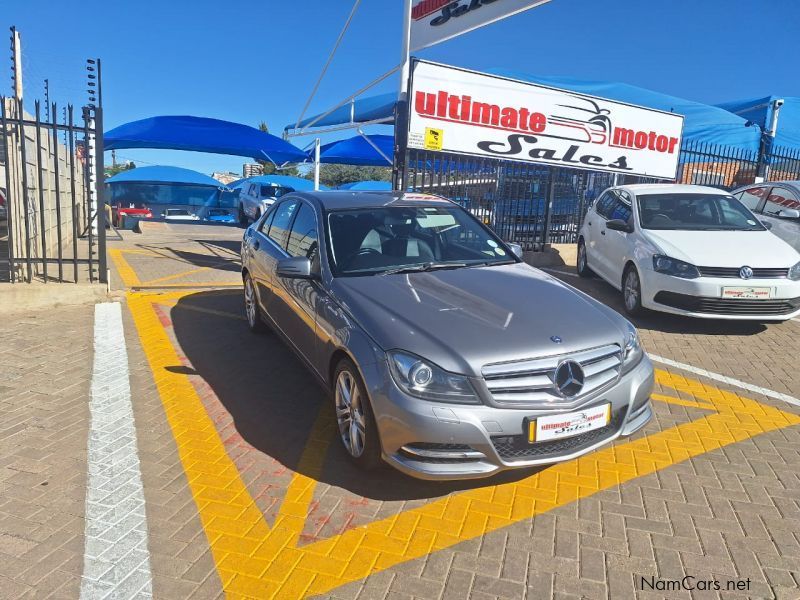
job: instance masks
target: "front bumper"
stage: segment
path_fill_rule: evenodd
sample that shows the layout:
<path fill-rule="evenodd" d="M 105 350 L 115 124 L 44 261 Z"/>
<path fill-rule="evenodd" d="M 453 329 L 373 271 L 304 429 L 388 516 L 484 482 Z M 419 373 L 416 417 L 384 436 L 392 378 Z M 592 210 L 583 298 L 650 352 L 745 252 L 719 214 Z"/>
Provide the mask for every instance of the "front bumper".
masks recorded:
<path fill-rule="evenodd" d="M 642 305 L 648 309 L 675 314 L 703 318 L 739 320 L 787 320 L 800 315 L 800 281 L 793 281 L 785 278 L 775 279 L 755 279 L 745 280 L 734 278 L 702 277 L 694 279 L 684 279 L 667 275 L 650 270 L 642 269 L 640 273 L 642 292 Z M 741 287 L 770 288 L 772 291 L 770 299 L 754 300 L 722 299 L 722 287 Z"/>
<path fill-rule="evenodd" d="M 410 397 L 396 387 L 383 360 L 371 366 L 363 373 L 369 390 L 380 435 L 384 460 L 397 469 L 413 477 L 432 480 L 466 479 L 486 477 L 508 469 L 524 468 L 570 460 L 593 450 L 623 435 L 630 435 L 645 425 L 652 416 L 650 396 L 654 383 L 653 367 L 646 355 L 639 364 L 609 388 L 587 398 L 580 408 L 588 408 L 605 403 L 611 403 L 611 423 L 603 428 L 559 440 L 528 444 L 524 432 L 524 419 L 574 411 L 579 409 L 541 411 L 516 408 L 501 408 L 485 405 L 459 405 L 430 402 Z"/>

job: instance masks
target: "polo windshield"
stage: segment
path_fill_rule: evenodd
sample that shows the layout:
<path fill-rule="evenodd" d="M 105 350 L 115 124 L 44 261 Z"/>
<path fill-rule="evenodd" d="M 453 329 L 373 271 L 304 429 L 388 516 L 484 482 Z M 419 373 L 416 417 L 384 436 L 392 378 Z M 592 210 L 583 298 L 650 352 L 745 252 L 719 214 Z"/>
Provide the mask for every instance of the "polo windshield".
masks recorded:
<path fill-rule="evenodd" d="M 396 273 L 517 262 L 496 236 L 459 207 L 450 206 L 405 206 L 401 207 L 379 207 L 331 212 L 328 216 L 328 223 L 332 269 L 336 275 L 364 275 L 386 273 Z"/>
<path fill-rule="evenodd" d="M 667 193 L 663 194 L 649 194 L 637 196 L 639 217 L 642 228 L 652 230 L 689 230 L 706 231 L 721 230 L 744 231 L 764 231 L 764 227 L 749 210 L 734 197 L 727 195 L 695 193 Z"/>

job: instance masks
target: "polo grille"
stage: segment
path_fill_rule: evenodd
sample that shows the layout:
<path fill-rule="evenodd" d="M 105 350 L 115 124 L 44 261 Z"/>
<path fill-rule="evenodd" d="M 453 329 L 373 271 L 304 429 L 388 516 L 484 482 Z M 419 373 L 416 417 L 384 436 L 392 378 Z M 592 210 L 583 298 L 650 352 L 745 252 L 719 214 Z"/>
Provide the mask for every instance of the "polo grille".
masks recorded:
<path fill-rule="evenodd" d="M 576 353 L 504 363 L 485 365 L 482 369 L 482 374 L 489 392 L 496 404 L 510 407 L 541 408 L 552 408 L 554 402 L 570 404 L 609 386 L 619 379 L 622 360 L 620 345 L 612 344 Z M 580 364 L 585 375 L 584 385 L 579 394 L 574 397 L 565 399 L 558 391 L 554 383 L 556 369 L 564 360 L 571 360 Z"/>
<path fill-rule="evenodd" d="M 785 315 L 797 311 L 800 307 L 800 298 L 752 300 L 744 299 L 726 299 L 710 297 L 698 297 L 663 291 L 659 291 L 654 299 L 657 303 L 687 311 L 708 314 L 731 315 L 751 315 L 758 316 Z"/>
<path fill-rule="evenodd" d="M 733 278 L 740 279 L 739 271 L 740 267 L 731 268 L 723 267 L 706 267 L 702 266 L 698 268 L 700 275 L 704 277 L 725 278 Z M 753 268 L 753 279 L 771 279 L 788 278 L 789 268 Z"/>

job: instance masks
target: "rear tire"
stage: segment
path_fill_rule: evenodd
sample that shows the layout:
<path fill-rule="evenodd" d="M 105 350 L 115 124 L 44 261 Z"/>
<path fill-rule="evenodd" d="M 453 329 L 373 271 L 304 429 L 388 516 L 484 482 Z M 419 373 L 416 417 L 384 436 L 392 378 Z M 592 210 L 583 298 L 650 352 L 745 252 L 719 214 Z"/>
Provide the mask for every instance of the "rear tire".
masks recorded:
<path fill-rule="evenodd" d="M 624 307 L 627 314 L 631 316 L 639 316 L 643 314 L 645 310 L 642 306 L 641 301 L 642 297 L 641 288 L 641 284 L 637 269 L 634 265 L 629 265 L 626 269 L 623 275 L 622 288 Z"/>
<path fill-rule="evenodd" d="M 352 361 L 344 357 L 338 364 L 334 372 L 333 395 L 335 416 L 340 439 L 349 458 L 355 465 L 364 470 L 372 470 L 382 465 L 381 446 L 378 431 L 367 392 L 358 370 Z"/>
<path fill-rule="evenodd" d="M 267 331 L 267 327 L 263 320 L 258 302 L 255 285 L 249 273 L 246 273 L 244 277 L 244 294 L 245 310 L 248 326 L 251 332 L 259 334 Z"/>
<path fill-rule="evenodd" d="M 588 260 L 586 248 L 584 240 L 580 239 L 578 243 L 576 267 L 579 276 L 585 278 L 590 278 L 593 273 L 588 266 Z"/>

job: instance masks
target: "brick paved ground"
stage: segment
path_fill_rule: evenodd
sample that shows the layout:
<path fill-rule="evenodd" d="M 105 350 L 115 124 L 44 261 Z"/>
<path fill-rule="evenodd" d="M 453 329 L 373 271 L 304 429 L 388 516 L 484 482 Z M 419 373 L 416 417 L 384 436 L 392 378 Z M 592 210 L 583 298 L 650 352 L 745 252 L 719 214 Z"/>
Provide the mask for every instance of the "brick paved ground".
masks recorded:
<path fill-rule="evenodd" d="M 298 598 L 316 588 L 302 579 L 311 571 L 321 598 L 629 598 L 641 577 L 751 580 L 749 592 L 743 594 L 638 592 L 639 598 L 739 597 L 800 598 L 800 429 L 793 406 L 709 381 L 697 386 L 674 369 L 660 374 L 656 417 L 633 442 L 621 442 L 578 463 L 474 483 L 434 484 L 411 480 L 388 469 L 366 476 L 351 467 L 331 432 L 325 395 L 276 337 L 250 335 L 241 316 L 235 229 L 170 227 L 117 243 L 116 280 L 145 292 L 128 297 L 125 323 L 148 521 L 155 598 L 220 597 L 224 586 L 231 596 Z M 800 378 L 781 357 L 800 355 L 800 322 L 765 326 L 692 322 L 658 316 L 639 321 L 645 346 L 650 352 L 800 397 Z M 450 527 L 453 540 L 435 552 L 410 552 L 436 524 L 438 506 L 447 515 L 464 509 Z M 362 555 L 407 551 L 410 560 L 392 559 L 369 576 L 358 575 Z M 604 283 L 565 278 L 619 309 L 618 299 Z M 27 503 L 11 505 L 11 519 L 23 518 Z M 350 577 L 328 571 L 340 557 Z M 5 486 L 1 488 L 0 516 L 6 518 Z M 604 482 L 603 473 L 613 471 L 622 483 Z M 0 560 L 0 578 L 16 573 Z M 5 388 L 0 388 L 2 412 L 8 410 Z M 76 464 L 73 477 L 86 477 Z M 517 509 L 535 516 L 515 516 Z M 76 328 L 77 318 L 64 318 Z"/>

